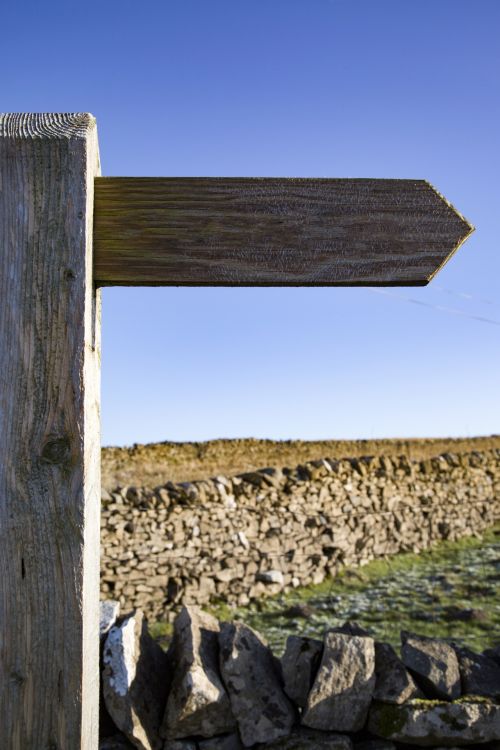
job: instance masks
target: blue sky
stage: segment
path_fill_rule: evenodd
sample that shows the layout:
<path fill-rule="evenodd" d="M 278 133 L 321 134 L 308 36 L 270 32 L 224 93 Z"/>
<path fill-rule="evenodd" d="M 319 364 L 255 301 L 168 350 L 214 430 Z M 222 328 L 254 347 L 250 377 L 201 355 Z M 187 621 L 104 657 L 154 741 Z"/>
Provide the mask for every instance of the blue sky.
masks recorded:
<path fill-rule="evenodd" d="M 2 5 L 2 111 L 91 111 L 98 119 L 103 175 L 164 175 L 400 177 L 429 179 L 478 229 L 431 284 L 423 289 L 104 289 L 103 296 L 102 444 L 244 436 L 308 439 L 491 434 L 500 432 L 500 246 L 500 3 L 496 0 L 251 0 L 170 0 L 90 3 L 58 2 Z"/>

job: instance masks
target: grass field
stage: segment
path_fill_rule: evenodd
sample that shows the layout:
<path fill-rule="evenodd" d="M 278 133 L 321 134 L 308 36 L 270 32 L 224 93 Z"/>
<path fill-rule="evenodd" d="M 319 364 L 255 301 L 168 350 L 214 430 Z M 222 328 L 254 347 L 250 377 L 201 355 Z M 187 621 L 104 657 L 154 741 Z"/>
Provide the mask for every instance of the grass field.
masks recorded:
<path fill-rule="evenodd" d="M 229 476 L 269 466 L 280 467 L 294 467 L 307 461 L 325 458 L 357 457 L 365 455 L 403 455 L 415 459 L 429 458 L 444 452 L 463 452 L 500 448 L 500 436 L 470 438 L 395 439 L 346 441 L 342 440 L 305 441 L 295 440 L 278 441 L 247 438 L 178 443 L 168 442 L 127 447 L 106 447 L 102 449 L 102 483 L 105 488 L 110 489 L 119 486 L 158 486 L 170 481 L 177 482 L 203 479 L 220 474 Z"/>
<path fill-rule="evenodd" d="M 354 620 L 371 631 L 376 638 L 398 645 L 400 630 L 405 629 L 421 634 L 455 640 L 478 651 L 500 643 L 500 525 L 486 532 L 483 539 L 467 538 L 455 543 L 444 542 L 418 555 L 404 553 L 382 561 L 374 561 L 361 568 L 347 568 L 337 576 L 317 586 L 296 589 L 288 594 L 261 600 L 246 608 L 232 609 L 221 603 L 208 609 L 223 620 L 240 619 L 264 635 L 277 654 L 281 652 L 288 635 L 297 634 L 321 637 L 326 628 L 339 625 L 348 620 Z M 152 634 L 167 642 L 171 626 L 155 622 L 151 627 Z"/>

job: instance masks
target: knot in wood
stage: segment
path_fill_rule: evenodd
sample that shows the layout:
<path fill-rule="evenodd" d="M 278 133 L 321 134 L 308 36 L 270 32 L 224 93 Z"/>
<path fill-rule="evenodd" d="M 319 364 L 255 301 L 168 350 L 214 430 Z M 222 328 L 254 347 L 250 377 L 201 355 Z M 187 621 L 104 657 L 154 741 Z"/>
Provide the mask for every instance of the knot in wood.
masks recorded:
<path fill-rule="evenodd" d="M 67 437 L 60 437 L 58 438 L 52 438 L 47 441 L 42 449 L 41 458 L 44 462 L 52 464 L 60 464 L 65 462 L 69 458 L 70 452 L 70 444 Z"/>

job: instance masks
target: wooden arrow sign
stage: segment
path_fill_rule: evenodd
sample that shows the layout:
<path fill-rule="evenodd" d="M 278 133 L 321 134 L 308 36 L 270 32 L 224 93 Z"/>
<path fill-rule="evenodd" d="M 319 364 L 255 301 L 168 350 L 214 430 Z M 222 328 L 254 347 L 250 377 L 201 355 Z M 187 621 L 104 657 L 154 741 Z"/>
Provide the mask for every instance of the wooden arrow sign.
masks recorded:
<path fill-rule="evenodd" d="M 94 277 L 98 285 L 250 286 L 346 286 L 425 285 L 475 229 L 425 180 L 282 178 L 99 178 L 95 180 L 94 241 Z"/>

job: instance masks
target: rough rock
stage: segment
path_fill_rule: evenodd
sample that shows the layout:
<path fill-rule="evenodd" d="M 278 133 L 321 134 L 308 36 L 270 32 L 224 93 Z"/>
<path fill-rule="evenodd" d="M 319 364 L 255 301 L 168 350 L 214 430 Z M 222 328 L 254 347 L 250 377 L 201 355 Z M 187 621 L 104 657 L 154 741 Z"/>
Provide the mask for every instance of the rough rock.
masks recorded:
<path fill-rule="evenodd" d="M 283 573 L 279 570 L 270 570 L 268 571 L 264 571 L 257 574 L 256 579 L 261 582 L 265 583 L 278 584 L 283 585 L 284 579 Z"/>
<path fill-rule="evenodd" d="M 236 723 L 232 715 L 230 702 L 219 672 L 219 649 L 218 645 L 219 623 L 213 616 L 203 612 L 196 607 L 183 607 L 174 624 L 174 635 L 170 651 L 174 676 L 167 702 L 161 732 L 162 736 L 169 739 L 179 739 L 192 736 L 210 737 L 230 732 L 236 728 Z"/>
<path fill-rule="evenodd" d="M 162 750 L 198 750 L 197 743 L 193 740 L 187 740 L 184 739 L 180 740 L 166 740 Z"/>
<path fill-rule="evenodd" d="M 120 602 L 113 600 L 104 600 L 99 602 L 99 629 L 100 641 L 104 638 L 115 623 L 120 613 Z"/>
<path fill-rule="evenodd" d="M 232 710 L 237 722 L 243 744 L 247 747 L 257 743 L 267 743 L 289 734 L 296 716 L 295 709 L 283 691 L 279 674 L 273 655 L 261 637 L 249 627 L 241 623 L 223 623 L 219 634 L 221 674 L 229 694 Z"/>
<path fill-rule="evenodd" d="M 313 607 L 308 604 L 299 602 L 287 608 L 283 612 L 283 616 L 293 618 L 299 618 L 310 619 L 314 615 L 317 610 Z"/>
<path fill-rule="evenodd" d="M 232 733 L 227 735 L 210 738 L 198 742 L 198 746 L 199 750 L 244 750 L 239 735 L 236 733 Z"/>
<path fill-rule="evenodd" d="M 120 612 L 120 602 L 113 600 L 105 600 L 99 602 L 99 630 L 100 652 L 100 663 L 102 664 L 104 642 L 109 631 L 115 624 Z M 100 678 L 99 687 L 100 691 L 99 702 L 99 731 L 100 737 L 109 738 L 121 737 L 116 734 L 116 727 L 110 716 L 105 704 L 103 693 L 103 679 L 101 673 Z M 132 747 L 128 743 L 127 747 Z"/>
<path fill-rule="evenodd" d="M 486 702 L 477 703 L 471 702 L 434 702 L 417 701 L 402 705 L 373 703 L 369 716 L 368 727 L 371 732 L 381 737 L 422 747 L 450 746 L 454 745 L 458 747 L 475 743 L 482 743 L 500 738 L 500 707 Z"/>
<path fill-rule="evenodd" d="M 374 692 L 374 699 L 390 703 L 400 704 L 412 698 L 423 697 L 413 679 L 391 645 L 387 643 L 375 642 L 375 666 L 376 680 Z"/>
<path fill-rule="evenodd" d="M 500 665 L 483 654 L 478 654 L 470 649 L 464 647 L 456 648 L 459 665 L 460 674 L 462 683 L 462 692 L 465 694 L 481 696 L 497 699 L 500 699 Z"/>
<path fill-rule="evenodd" d="M 396 750 L 396 746 L 391 740 L 374 739 L 369 740 L 365 740 L 354 744 L 354 750 Z"/>
<path fill-rule="evenodd" d="M 476 608 L 467 608 L 459 607 L 455 605 L 452 605 L 443 609 L 442 615 L 443 619 L 447 621 L 479 622 L 487 622 L 489 619 L 489 615 L 485 610 Z"/>
<path fill-rule="evenodd" d="M 258 746 L 256 747 L 263 750 L 352 750 L 352 742 L 350 738 L 344 735 L 334 733 L 320 732 L 302 727 L 298 727 L 289 736 L 279 739 L 269 744 Z"/>
<path fill-rule="evenodd" d="M 498 664 L 500 664 L 500 645 L 497 645 L 497 646 L 487 649 L 483 652 L 483 655 L 486 656 L 494 661 Z"/>
<path fill-rule="evenodd" d="M 312 638 L 293 636 L 287 638 L 285 651 L 281 659 L 281 665 L 284 683 L 284 689 L 289 698 L 299 707 L 305 707 L 308 695 L 314 681 L 321 658 L 324 643 Z"/>
<path fill-rule="evenodd" d="M 339 633 L 354 636 L 371 637 L 371 633 L 360 625 L 355 621 L 346 621 L 343 625 L 330 628 L 330 632 Z"/>
<path fill-rule="evenodd" d="M 374 640 L 368 637 L 352 636 L 328 631 L 325 635 L 323 653 L 321 663 L 308 699 L 302 722 L 307 727 L 329 731 L 359 731 L 365 723 L 375 684 L 375 657 Z"/>
<path fill-rule="evenodd" d="M 169 671 L 167 656 L 148 634 L 146 621 L 141 610 L 127 617 L 120 625 L 113 626 L 108 633 L 103 650 L 103 694 L 107 709 L 115 725 L 130 741 L 138 750 L 161 750 L 163 743 L 159 735 L 159 730 L 168 690 Z"/>
<path fill-rule="evenodd" d="M 402 644 L 402 661 L 415 678 L 416 682 L 424 691 L 427 697 L 445 700 L 453 700 L 459 697 L 461 693 L 460 675 L 457 656 L 453 647 L 441 640 L 415 635 L 402 630 L 401 636 Z"/>
<path fill-rule="evenodd" d="M 127 739 L 123 734 L 115 734 L 115 735 L 102 739 L 99 744 L 99 750 L 133 750 L 134 747 Z"/>

